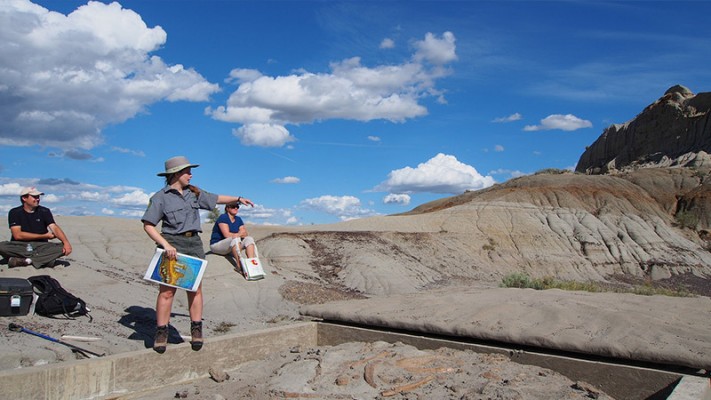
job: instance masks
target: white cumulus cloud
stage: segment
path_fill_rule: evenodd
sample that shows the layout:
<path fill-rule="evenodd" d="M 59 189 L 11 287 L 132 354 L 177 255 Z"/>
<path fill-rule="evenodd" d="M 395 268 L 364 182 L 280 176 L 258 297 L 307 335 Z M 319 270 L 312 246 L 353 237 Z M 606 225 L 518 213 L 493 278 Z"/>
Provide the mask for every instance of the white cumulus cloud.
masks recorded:
<path fill-rule="evenodd" d="M 495 118 L 492 122 L 499 123 L 511 122 L 521 120 L 523 116 L 519 113 L 515 113 L 508 116 L 504 117 Z"/>
<path fill-rule="evenodd" d="M 120 153 L 129 154 L 140 157 L 145 157 L 145 153 L 141 150 L 136 150 L 124 148 L 116 146 L 112 146 L 111 151 L 115 151 Z"/>
<path fill-rule="evenodd" d="M 563 114 L 553 114 L 541 120 L 539 125 L 528 125 L 524 127 L 525 131 L 556 130 L 573 131 L 579 129 L 592 127 L 592 123 L 590 121 L 579 118 L 571 114 L 561 115 Z"/>
<path fill-rule="evenodd" d="M 20 194 L 23 188 L 19 183 L 13 183 L 8 183 L 0 185 L 0 196 L 8 196 L 19 197 Z"/>
<path fill-rule="evenodd" d="M 71 198 L 76 199 L 87 201 L 108 201 L 110 195 L 106 193 L 97 192 L 81 191 L 81 192 L 70 195 Z"/>
<path fill-rule="evenodd" d="M 387 180 L 378 185 L 374 190 L 395 193 L 423 193 L 421 192 L 459 194 L 467 190 L 476 190 L 492 186 L 496 181 L 490 176 L 481 176 L 474 167 L 462 163 L 453 156 L 440 153 L 426 162 L 419 164 L 417 168 L 407 167 L 390 172 Z"/>
<path fill-rule="evenodd" d="M 507 175 L 513 178 L 524 176 L 528 174 L 519 170 L 502 169 L 499 169 L 490 171 L 489 172 L 490 175 Z"/>
<path fill-rule="evenodd" d="M 419 61 L 424 60 L 434 64 L 441 65 L 457 60 L 455 41 L 455 35 L 451 32 L 445 32 L 440 39 L 431 33 L 427 33 L 423 41 L 418 41 L 414 44 L 417 49 L 414 59 Z"/>
<path fill-rule="evenodd" d="M 47 203 L 58 203 L 61 199 L 57 196 L 53 194 L 48 194 L 42 197 L 42 202 Z"/>
<path fill-rule="evenodd" d="M 300 178 L 291 176 L 287 176 L 282 178 L 277 178 L 271 181 L 274 183 L 283 184 L 296 184 L 300 182 Z"/>
<path fill-rule="evenodd" d="M 112 203 L 117 205 L 124 206 L 129 206 L 144 207 L 148 205 L 150 197 L 150 195 L 146 193 L 141 190 L 136 190 L 124 194 L 118 197 L 111 200 Z"/>
<path fill-rule="evenodd" d="M 334 119 L 356 120 L 364 122 L 381 119 L 393 122 L 401 122 L 427 114 L 427 109 L 419 103 L 423 98 L 437 96 L 438 101 L 443 102 L 442 93 L 434 87 L 435 80 L 450 73 L 443 66 L 457 59 L 454 34 L 447 32 L 439 38 L 429 32 L 423 41 L 416 42 L 416 52 L 411 59 L 400 64 L 369 67 L 362 65 L 360 57 L 354 57 L 330 64 L 330 73 L 315 73 L 303 71 L 286 76 L 267 76 L 252 69 L 236 69 L 230 72 L 230 81 L 239 84 L 224 106 L 206 109 L 206 113 L 216 120 L 242 125 L 233 132 L 246 145 L 270 147 L 282 146 L 294 139 L 285 126 Z"/>
<path fill-rule="evenodd" d="M 382 49 L 391 49 L 395 47 L 395 41 L 389 38 L 386 38 L 382 40 L 379 47 Z"/>
<path fill-rule="evenodd" d="M 108 125 L 122 122 L 138 114 L 151 104 L 160 101 L 204 101 L 219 89 L 218 85 L 207 82 L 200 74 L 181 65 L 167 65 L 158 57 L 149 54 L 166 44 L 167 33 L 159 26 L 149 28 L 138 14 L 131 10 L 123 9 L 118 2 L 106 4 L 97 1 L 89 2 L 67 15 L 50 11 L 27 0 L 0 1 L 0 79 L 0 144 L 16 146 L 53 146 L 66 149 L 77 148 L 89 149 L 103 142 L 101 130 Z"/>
<path fill-rule="evenodd" d="M 378 215 L 372 210 L 363 208 L 359 199 L 353 196 L 340 196 L 325 195 L 315 198 L 306 199 L 300 202 L 299 208 L 308 209 L 326 213 L 332 215 L 338 216 L 342 221 L 369 216 Z"/>
<path fill-rule="evenodd" d="M 254 123 L 245 125 L 233 130 L 233 135 L 239 138 L 242 144 L 249 146 L 274 147 L 280 147 L 287 143 L 296 140 L 284 126 L 272 124 L 260 123 Z"/>
<path fill-rule="evenodd" d="M 392 204 L 407 205 L 411 202 L 411 197 L 407 194 L 396 194 L 390 193 L 383 198 L 383 203 L 388 204 Z"/>

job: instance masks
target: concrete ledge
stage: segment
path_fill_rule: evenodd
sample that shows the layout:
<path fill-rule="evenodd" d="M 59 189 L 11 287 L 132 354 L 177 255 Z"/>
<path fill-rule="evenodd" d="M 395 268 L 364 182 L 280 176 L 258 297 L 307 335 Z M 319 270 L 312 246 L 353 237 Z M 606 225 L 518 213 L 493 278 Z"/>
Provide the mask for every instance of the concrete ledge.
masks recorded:
<path fill-rule="evenodd" d="M 711 380 L 707 378 L 684 376 L 667 399 L 668 400 L 711 400 Z"/>
<path fill-rule="evenodd" d="M 153 389 L 201 378 L 207 377 L 209 368 L 214 367 L 227 369 L 244 362 L 258 359 L 278 349 L 290 348 L 297 345 L 317 347 L 317 323 L 309 322 L 245 333 L 206 338 L 204 348 L 197 352 L 192 351 L 189 343 L 170 345 L 162 356 L 149 349 L 97 358 L 0 372 L 0 392 L 5 399 L 40 399 L 53 400 L 76 399 L 92 399 Z"/>

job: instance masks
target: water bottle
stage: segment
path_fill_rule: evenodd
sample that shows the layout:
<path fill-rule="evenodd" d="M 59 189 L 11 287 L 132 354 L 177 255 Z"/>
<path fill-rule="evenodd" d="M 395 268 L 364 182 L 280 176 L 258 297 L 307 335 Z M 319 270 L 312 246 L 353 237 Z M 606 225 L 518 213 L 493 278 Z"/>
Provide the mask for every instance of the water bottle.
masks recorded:
<path fill-rule="evenodd" d="M 26 249 L 26 250 L 28 253 L 32 253 L 33 249 L 32 245 L 30 244 L 32 243 L 28 243 Z"/>

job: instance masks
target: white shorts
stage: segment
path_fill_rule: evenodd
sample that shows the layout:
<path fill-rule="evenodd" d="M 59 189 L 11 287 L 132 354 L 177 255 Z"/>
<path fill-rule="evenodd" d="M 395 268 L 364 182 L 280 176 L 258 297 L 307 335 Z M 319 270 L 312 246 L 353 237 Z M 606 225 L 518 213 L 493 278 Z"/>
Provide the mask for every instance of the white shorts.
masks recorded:
<path fill-rule="evenodd" d="M 237 246 L 238 250 L 241 243 L 242 249 L 246 248 L 250 245 L 256 245 L 254 240 L 251 236 L 247 236 L 241 239 L 239 238 L 226 238 L 220 241 L 210 245 L 210 249 L 212 253 L 222 255 L 226 255 L 231 253 L 231 248 Z"/>

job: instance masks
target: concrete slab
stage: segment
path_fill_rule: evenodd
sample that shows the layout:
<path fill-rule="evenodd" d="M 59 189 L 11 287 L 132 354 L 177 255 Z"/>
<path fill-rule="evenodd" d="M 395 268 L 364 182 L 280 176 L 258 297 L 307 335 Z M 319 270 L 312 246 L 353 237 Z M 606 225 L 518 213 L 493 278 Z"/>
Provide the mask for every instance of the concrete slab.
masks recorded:
<path fill-rule="evenodd" d="M 150 349 L 96 358 L 0 372 L 0 392 L 5 399 L 44 399 L 49 400 L 94 399 L 162 387 L 209 376 L 210 367 L 221 369 L 263 357 L 277 349 L 289 348 L 298 345 L 317 346 L 317 324 L 309 322 L 245 333 L 206 338 L 204 348 L 198 352 L 192 351 L 189 343 L 170 345 L 167 352 L 161 355 Z"/>
<path fill-rule="evenodd" d="M 711 380 L 708 378 L 684 376 L 667 399 L 668 400 L 711 400 Z"/>

